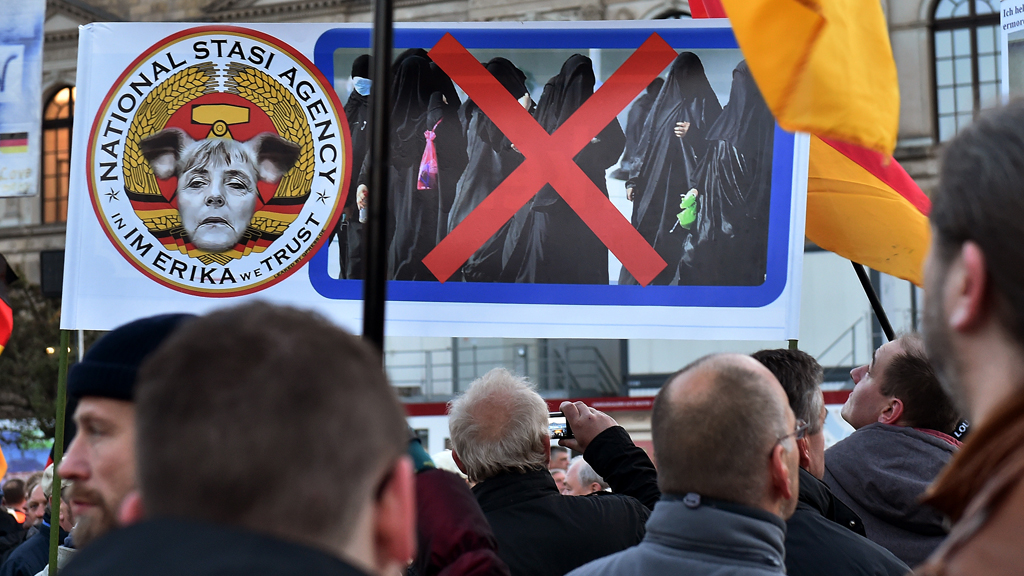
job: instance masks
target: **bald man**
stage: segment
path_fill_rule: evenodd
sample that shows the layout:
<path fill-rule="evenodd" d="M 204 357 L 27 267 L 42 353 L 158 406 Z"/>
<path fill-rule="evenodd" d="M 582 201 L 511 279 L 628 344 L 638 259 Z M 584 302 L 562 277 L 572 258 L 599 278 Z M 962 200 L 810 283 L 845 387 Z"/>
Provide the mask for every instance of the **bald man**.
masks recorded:
<path fill-rule="evenodd" d="M 733 575 L 747 576 L 785 574 L 785 520 L 791 516 L 797 504 L 799 460 L 797 441 L 806 433 L 806 423 L 796 421 L 783 388 L 768 369 L 749 356 L 724 354 L 703 357 L 672 376 L 656 397 L 652 413 L 652 440 L 659 463 L 658 480 L 662 495 L 646 525 L 645 539 L 637 546 L 582 566 L 569 575 L 627 576 L 648 574 Z M 585 442 L 590 436 L 589 424 L 600 417 L 568 418 L 578 439 L 582 430 Z"/>

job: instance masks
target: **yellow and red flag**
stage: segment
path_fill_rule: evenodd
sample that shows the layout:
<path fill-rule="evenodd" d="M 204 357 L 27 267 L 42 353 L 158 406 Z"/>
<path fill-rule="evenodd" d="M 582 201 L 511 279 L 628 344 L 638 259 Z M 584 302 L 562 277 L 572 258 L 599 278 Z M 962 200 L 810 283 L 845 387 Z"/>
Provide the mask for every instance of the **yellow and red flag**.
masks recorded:
<path fill-rule="evenodd" d="M 927 217 L 931 202 L 892 156 L 898 133 L 899 109 L 898 79 L 884 16 L 879 2 L 854 0 L 690 0 L 693 17 L 728 17 L 739 45 L 770 109 L 783 129 L 812 133 L 806 223 L 806 237 L 821 247 L 885 273 L 921 284 L 922 264 L 931 240 Z"/>
<path fill-rule="evenodd" d="M 18 279 L 17 275 L 14 272 L 8 265 L 5 257 L 0 254 L 0 353 L 2 353 L 9 340 L 13 327 L 13 311 L 9 303 L 7 296 L 7 290 L 9 285 Z M 2 459 L 2 453 L 0 453 L 0 459 Z"/>
<path fill-rule="evenodd" d="M 812 136 L 808 180 L 806 236 L 820 247 L 877 270 L 921 285 L 923 261 L 930 245 L 930 230 L 928 217 L 931 207 L 930 201 L 904 169 L 892 158 L 858 146 Z"/>

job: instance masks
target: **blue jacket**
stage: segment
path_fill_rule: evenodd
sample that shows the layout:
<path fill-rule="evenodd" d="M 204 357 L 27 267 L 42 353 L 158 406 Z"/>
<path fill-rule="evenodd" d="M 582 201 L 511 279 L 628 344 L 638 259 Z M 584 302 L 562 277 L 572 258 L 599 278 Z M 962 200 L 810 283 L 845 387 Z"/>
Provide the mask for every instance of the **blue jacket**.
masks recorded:
<path fill-rule="evenodd" d="M 689 496 L 684 499 L 666 494 L 656 505 L 646 525 L 646 535 L 639 545 L 587 564 L 571 572 L 568 576 L 635 576 L 681 574 L 692 576 L 773 576 L 786 573 L 784 565 L 786 525 L 781 519 L 767 512 L 732 503 Z"/>

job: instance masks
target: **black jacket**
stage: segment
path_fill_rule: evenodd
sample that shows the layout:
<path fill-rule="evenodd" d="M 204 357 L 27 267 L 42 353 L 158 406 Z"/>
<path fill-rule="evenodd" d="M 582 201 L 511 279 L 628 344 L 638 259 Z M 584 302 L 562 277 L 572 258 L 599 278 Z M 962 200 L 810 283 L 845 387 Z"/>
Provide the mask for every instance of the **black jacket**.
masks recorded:
<path fill-rule="evenodd" d="M 15 549 L 0 567 L 0 576 L 34 576 L 48 564 L 49 556 L 50 528 L 50 519 L 49 512 L 46 512 L 43 522 L 39 526 L 38 532 Z M 64 542 L 69 533 L 58 527 L 60 542 Z"/>
<path fill-rule="evenodd" d="M 909 567 L 884 548 L 835 521 L 836 506 L 846 507 L 836 500 L 827 486 L 805 470 L 800 469 L 799 501 L 795 512 L 787 522 L 787 532 L 785 544 L 787 574 L 794 576 L 816 576 L 826 574 L 832 576 L 902 576 L 910 571 Z"/>
<path fill-rule="evenodd" d="M 473 491 L 493 530 L 498 543 L 498 554 L 509 567 L 513 576 L 562 576 L 578 566 L 637 544 L 642 540 L 650 510 L 640 501 L 621 490 L 624 484 L 616 474 L 604 475 L 605 479 L 616 493 L 601 492 L 582 497 L 560 495 L 547 469 L 523 473 L 506 473 L 487 479 L 474 487 Z M 628 439 L 621 427 L 601 433 L 613 437 L 621 435 Z M 633 453 L 631 459 L 649 460 L 642 451 Z M 634 471 L 643 465 L 632 462 L 623 468 Z M 629 482 L 638 486 L 647 485 L 633 477 Z M 652 477 L 648 481 L 656 482 L 650 465 Z"/>
<path fill-rule="evenodd" d="M 365 576 L 365 574 L 339 559 L 312 548 L 236 528 L 180 519 L 154 519 L 112 532 L 81 550 L 61 572 L 61 576 L 132 576 L 144 574 L 148 576 L 277 576 L 281 575 L 324 576 Z"/>
<path fill-rule="evenodd" d="M 0 510 L 0 558 L 5 560 L 17 547 L 28 539 L 27 534 L 27 528 L 18 522 L 12 515 Z"/>

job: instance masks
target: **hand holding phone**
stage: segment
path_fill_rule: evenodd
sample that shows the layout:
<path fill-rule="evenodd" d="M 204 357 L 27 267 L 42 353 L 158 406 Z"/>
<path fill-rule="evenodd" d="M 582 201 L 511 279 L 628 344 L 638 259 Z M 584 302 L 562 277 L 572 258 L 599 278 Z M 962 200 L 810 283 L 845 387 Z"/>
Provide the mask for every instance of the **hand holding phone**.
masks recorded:
<path fill-rule="evenodd" d="M 563 439 L 559 444 L 581 452 L 585 451 L 590 442 L 603 431 L 611 427 L 617 426 L 616 421 L 605 413 L 588 406 L 582 402 L 573 402 L 565 401 L 560 405 L 561 413 L 567 416 L 567 425 L 573 427 L 573 439 Z"/>
<path fill-rule="evenodd" d="M 549 434 L 552 439 L 570 439 L 574 438 L 573 432 L 565 416 L 562 412 L 549 412 Z"/>

